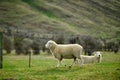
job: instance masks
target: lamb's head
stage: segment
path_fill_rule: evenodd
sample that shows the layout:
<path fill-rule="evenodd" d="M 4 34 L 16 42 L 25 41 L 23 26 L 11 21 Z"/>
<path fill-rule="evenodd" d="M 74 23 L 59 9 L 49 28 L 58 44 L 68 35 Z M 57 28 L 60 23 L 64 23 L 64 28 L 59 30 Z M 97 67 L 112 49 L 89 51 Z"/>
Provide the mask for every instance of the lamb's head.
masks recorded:
<path fill-rule="evenodd" d="M 52 47 L 56 45 L 57 45 L 55 41 L 49 40 L 45 45 L 45 47 L 50 49 Z"/>
<path fill-rule="evenodd" d="M 103 52 L 98 51 L 96 52 L 95 53 L 96 58 L 97 57 L 99 64 L 101 62 L 102 58 L 102 54 L 101 53 Z"/>
<path fill-rule="evenodd" d="M 101 54 L 101 52 L 97 51 L 99 52 L 95 52 L 95 56 L 99 57 L 103 56 Z"/>

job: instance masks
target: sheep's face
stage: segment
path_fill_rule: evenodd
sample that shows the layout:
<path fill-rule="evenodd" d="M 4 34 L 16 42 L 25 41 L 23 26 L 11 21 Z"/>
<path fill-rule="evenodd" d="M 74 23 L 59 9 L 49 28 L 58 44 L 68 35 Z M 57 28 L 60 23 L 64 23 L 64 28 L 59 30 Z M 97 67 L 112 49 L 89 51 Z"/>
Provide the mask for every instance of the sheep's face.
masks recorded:
<path fill-rule="evenodd" d="M 95 55 L 96 56 L 100 57 L 101 56 L 101 52 L 96 52 Z"/>
<path fill-rule="evenodd" d="M 45 46 L 46 48 L 50 48 L 56 44 L 54 41 L 51 40 L 47 42 Z"/>

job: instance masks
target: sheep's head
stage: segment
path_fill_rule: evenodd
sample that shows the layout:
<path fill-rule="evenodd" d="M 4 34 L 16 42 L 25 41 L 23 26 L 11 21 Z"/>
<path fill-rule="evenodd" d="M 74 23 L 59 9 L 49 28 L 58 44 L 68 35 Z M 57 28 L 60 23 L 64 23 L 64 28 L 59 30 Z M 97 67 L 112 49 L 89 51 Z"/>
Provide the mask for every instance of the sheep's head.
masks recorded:
<path fill-rule="evenodd" d="M 97 51 L 95 54 L 95 56 L 97 56 L 99 64 L 101 62 L 102 58 L 102 53 L 101 55 L 102 52 Z"/>
<path fill-rule="evenodd" d="M 52 47 L 56 45 L 56 42 L 55 42 L 51 40 L 49 40 L 45 45 L 45 47 L 50 49 Z"/>
<path fill-rule="evenodd" d="M 101 51 L 100 53 L 99 51 L 95 53 L 95 56 L 101 57 Z"/>

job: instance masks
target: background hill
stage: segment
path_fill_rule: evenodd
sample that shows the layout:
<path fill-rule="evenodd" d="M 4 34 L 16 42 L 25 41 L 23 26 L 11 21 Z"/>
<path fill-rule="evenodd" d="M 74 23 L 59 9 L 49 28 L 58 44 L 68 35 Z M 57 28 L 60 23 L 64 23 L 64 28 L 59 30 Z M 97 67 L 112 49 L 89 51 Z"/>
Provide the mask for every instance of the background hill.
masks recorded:
<path fill-rule="evenodd" d="M 27 33 L 27 34 L 31 33 L 40 34 L 74 34 L 91 35 L 97 37 L 103 37 L 103 38 L 116 36 L 120 31 L 120 1 L 118 0 L 0 0 L 0 29 L 4 30 L 5 31 L 9 29 L 13 32 Z"/>

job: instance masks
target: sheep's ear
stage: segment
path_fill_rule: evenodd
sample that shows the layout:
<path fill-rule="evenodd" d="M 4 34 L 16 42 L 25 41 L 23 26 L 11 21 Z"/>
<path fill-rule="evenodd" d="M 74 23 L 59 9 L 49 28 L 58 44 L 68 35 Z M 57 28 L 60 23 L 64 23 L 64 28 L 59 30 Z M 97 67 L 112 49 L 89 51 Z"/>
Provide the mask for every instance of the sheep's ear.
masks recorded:
<path fill-rule="evenodd" d="M 52 41 L 54 40 L 50 40 L 48 41 Z"/>

